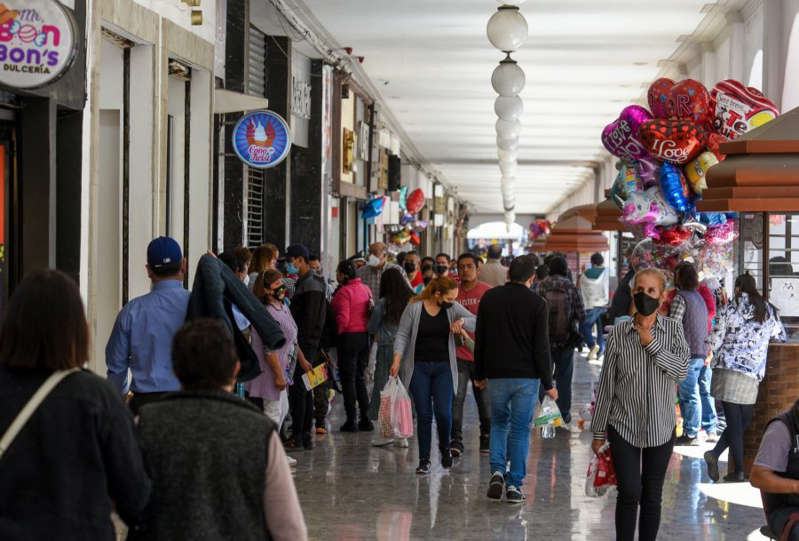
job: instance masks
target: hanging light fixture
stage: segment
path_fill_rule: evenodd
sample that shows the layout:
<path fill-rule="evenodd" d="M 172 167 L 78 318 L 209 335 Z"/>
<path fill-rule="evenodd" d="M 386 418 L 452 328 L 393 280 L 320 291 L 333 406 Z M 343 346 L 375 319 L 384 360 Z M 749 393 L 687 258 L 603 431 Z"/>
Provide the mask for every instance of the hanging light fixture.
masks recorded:
<path fill-rule="evenodd" d="M 512 161 L 510 162 L 499 162 L 500 170 L 504 178 L 505 177 L 515 177 L 517 172 L 517 161 Z"/>
<path fill-rule="evenodd" d="M 504 139 L 511 138 L 518 138 L 521 132 L 521 123 L 517 120 L 505 120 L 500 118 L 496 121 L 495 126 L 496 132 L 498 136 Z"/>
<path fill-rule="evenodd" d="M 495 14 L 489 19 L 487 27 L 487 37 L 491 44 L 498 49 L 505 52 L 510 52 L 518 50 L 526 40 L 528 36 L 528 28 L 527 21 L 520 12 L 518 6 L 505 4 L 500 6 Z"/>
<path fill-rule="evenodd" d="M 498 147 L 497 152 L 498 162 L 516 162 L 518 155 L 518 151 L 514 149 L 515 150 L 505 150 Z"/>
<path fill-rule="evenodd" d="M 518 149 L 519 139 L 518 137 L 506 138 L 502 138 L 498 136 L 497 139 L 497 145 L 500 149 L 505 150 L 514 150 Z"/>
<path fill-rule="evenodd" d="M 509 53 L 499 64 L 492 74 L 491 82 L 494 89 L 500 96 L 516 96 L 523 90 L 526 81 L 524 73 L 515 60 L 511 59 Z"/>
<path fill-rule="evenodd" d="M 495 101 L 494 108 L 496 115 L 503 120 L 515 120 L 520 118 L 523 113 L 523 103 L 521 99 L 517 94 L 513 96 L 498 96 Z"/>

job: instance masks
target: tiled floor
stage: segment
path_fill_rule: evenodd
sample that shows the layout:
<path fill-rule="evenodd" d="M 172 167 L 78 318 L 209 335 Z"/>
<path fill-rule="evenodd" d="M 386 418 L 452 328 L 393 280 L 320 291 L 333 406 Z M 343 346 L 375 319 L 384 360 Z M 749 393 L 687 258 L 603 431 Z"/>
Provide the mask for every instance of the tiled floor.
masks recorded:
<path fill-rule="evenodd" d="M 312 540 L 344 541 L 377 540 L 381 541 L 440 540 L 579 540 L 594 541 L 614 539 L 613 516 L 614 498 L 593 499 L 584 496 L 584 482 L 589 456 L 590 433 L 574 434 L 559 430 L 555 440 L 542 440 L 536 433 L 532 442 L 525 485 L 528 501 L 522 506 L 486 501 L 485 494 L 489 460 L 477 452 L 476 412 L 473 400 L 468 398 L 466 415 L 467 454 L 446 474 L 438 467 L 427 477 L 416 476 L 414 472 L 417 461 L 416 441 L 412 440 L 409 449 L 370 447 L 371 433 L 343 434 L 336 431 L 318 439 L 314 450 L 295 455 L 300 460 L 295 480 Z M 709 482 L 701 459 L 675 454 L 671 462 L 664 491 L 663 518 L 659 540 L 752 540 L 764 538 L 750 534 L 763 524 L 761 509 L 725 502 L 705 495 L 700 484 Z M 576 409 L 589 398 L 591 381 L 596 381 L 598 368 L 577 357 L 574 386 Z M 336 429 L 341 422 L 339 398 L 331 419 Z M 747 497 L 729 498 L 736 501 L 754 499 L 743 485 L 737 492 L 745 492 Z"/>

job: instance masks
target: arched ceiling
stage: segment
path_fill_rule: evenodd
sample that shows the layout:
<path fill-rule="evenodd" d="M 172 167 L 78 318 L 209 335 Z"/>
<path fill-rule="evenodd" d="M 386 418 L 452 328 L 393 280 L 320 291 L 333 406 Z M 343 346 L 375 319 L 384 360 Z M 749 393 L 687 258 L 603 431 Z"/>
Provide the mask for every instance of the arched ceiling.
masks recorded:
<path fill-rule="evenodd" d="M 544 213 L 594 175 L 592 165 L 605 157 L 599 138 L 602 127 L 614 119 L 621 109 L 638 98 L 659 72 L 658 62 L 669 57 L 677 47 L 678 37 L 691 34 L 703 16 L 702 8 L 708 0 L 530 0 L 521 6 L 531 31 L 528 41 L 514 56 L 526 73 L 527 84 L 521 95 L 525 103 L 516 187 L 517 213 Z M 365 56 L 364 69 L 382 93 L 391 110 L 423 156 L 457 188 L 458 195 L 471 203 L 477 212 L 501 212 L 500 173 L 496 163 L 494 92 L 489 81 L 493 70 L 503 55 L 492 47 L 485 36 L 486 23 L 499 4 L 491 0 L 293 0 L 315 16 L 319 22 L 341 46 L 352 46 L 355 54 Z"/>

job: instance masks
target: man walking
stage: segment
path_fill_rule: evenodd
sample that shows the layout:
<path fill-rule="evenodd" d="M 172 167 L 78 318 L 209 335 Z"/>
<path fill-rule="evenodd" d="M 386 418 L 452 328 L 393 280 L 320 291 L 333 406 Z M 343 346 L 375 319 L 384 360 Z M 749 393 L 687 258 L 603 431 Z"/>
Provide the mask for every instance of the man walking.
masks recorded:
<path fill-rule="evenodd" d="M 480 423 L 480 453 L 488 453 L 490 440 L 490 411 L 487 394 L 484 390 L 474 386 L 475 374 L 474 354 L 464 345 L 460 345 L 456 351 L 458 370 L 458 385 L 453 403 L 451 450 L 452 455 L 457 458 L 463 454 L 464 449 L 462 429 L 463 421 L 463 409 L 469 381 L 473 381 L 473 392 L 478 408 Z M 491 289 L 489 285 L 478 280 L 478 259 L 473 253 L 465 253 L 458 257 L 458 273 L 461 281 L 458 291 L 457 301 L 473 314 L 477 315 L 480 302 L 485 292 Z"/>
<path fill-rule="evenodd" d="M 139 408 L 145 404 L 159 400 L 165 393 L 178 390 L 181 386 L 173 371 L 171 352 L 173 337 L 185 322 L 190 294 L 182 285 L 187 263 L 178 244 L 173 238 L 161 236 L 151 241 L 147 250 L 147 273 L 152 283 L 152 292 L 132 300 L 120 311 L 106 347 L 107 375 L 112 384 L 124 395 L 130 390 L 133 394 L 129 403 L 134 415 L 138 414 Z M 130 382 L 127 375 L 130 369 L 132 377 Z"/>
<path fill-rule="evenodd" d="M 604 266 L 604 257 L 599 253 L 594 253 L 591 257 L 591 268 L 587 269 L 580 279 L 580 289 L 586 314 L 582 330 L 583 337 L 590 350 L 587 360 L 596 360 L 602 357 L 605 346 L 602 319 L 609 301 L 609 287 L 608 274 Z M 596 325 L 596 340 L 594 336 L 594 329 Z"/>
<path fill-rule="evenodd" d="M 509 271 L 509 281 L 506 285 L 486 291 L 479 304 L 475 341 L 476 387 L 487 386 L 491 411 L 490 462 L 492 475 L 489 484 L 487 496 L 495 500 L 501 499 L 504 490 L 508 503 L 521 503 L 526 499 L 521 489 L 525 475 L 532 419 L 540 384 L 550 397 L 557 400 L 558 392 L 553 386 L 548 329 L 548 304 L 530 289 L 535 272 L 535 262 L 530 256 L 520 256 L 512 262 Z M 510 459 L 510 470 L 505 466 Z"/>
<path fill-rule="evenodd" d="M 377 242 L 370 245 L 367 264 L 361 267 L 357 271 L 357 276 L 365 285 L 371 289 L 373 299 L 378 299 L 380 292 L 380 281 L 382 276 L 385 271 L 391 268 L 397 268 L 405 275 L 404 269 L 397 265 L 387 261 L 387 252 L 386 245 L 381 242 Z"/>
<path fill-rule="evenodd" d="M 492 287 L 504 285 L 507 281 L 508 277 L 508 268 L 501 264 L 502 250 L 502 246 L 498 244 L 492 244 L 487 251 L 487 260 L 486 264 L 481 266 L 479 274 L 480 280 Z"/>

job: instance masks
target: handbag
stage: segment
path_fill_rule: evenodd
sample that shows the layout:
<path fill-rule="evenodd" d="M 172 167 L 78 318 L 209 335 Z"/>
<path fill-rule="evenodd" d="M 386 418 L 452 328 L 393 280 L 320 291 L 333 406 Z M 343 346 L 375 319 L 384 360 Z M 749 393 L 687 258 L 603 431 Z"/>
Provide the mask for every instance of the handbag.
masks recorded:
<path fill-rule="evenodd" d="M 14 441 L 16 437 L 35 412 L 39 406 L 55 387 L 64 379 L 71 374 L 79 370 L 79 367 L 66 370 L 58 371 L 53 372 L 36 391 L 13 421 L 0 440 L 0 459 Z"/>

